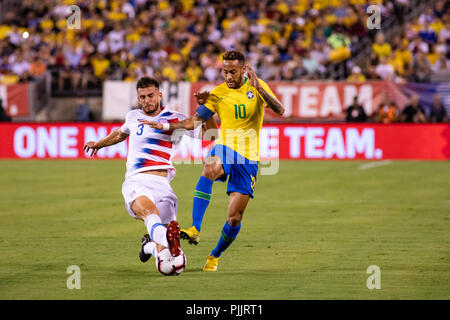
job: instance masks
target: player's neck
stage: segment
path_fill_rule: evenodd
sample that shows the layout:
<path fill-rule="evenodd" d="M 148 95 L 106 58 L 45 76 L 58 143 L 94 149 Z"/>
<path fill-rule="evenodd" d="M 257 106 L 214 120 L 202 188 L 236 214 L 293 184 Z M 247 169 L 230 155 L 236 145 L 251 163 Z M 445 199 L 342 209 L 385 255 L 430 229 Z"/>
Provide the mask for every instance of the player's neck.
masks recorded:
<path fill-rule="evenodd" d="M 247 80 L 247 77 L 243 77 L 243 78 L 240 83 L 238 87 L 238 88 L 235 89 L 239 89 L 243 87 Z"/>

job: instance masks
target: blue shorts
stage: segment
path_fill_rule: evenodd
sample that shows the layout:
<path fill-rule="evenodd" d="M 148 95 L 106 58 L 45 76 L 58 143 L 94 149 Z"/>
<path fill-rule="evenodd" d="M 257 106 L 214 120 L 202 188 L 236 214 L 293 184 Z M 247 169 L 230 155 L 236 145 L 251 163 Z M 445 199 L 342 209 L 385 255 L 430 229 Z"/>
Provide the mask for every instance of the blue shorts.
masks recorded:
<path fill-rule="evenodd" d="M 244 157 L 232 149 L 223 145 L 219 144 L 214 146 L 208 153 L 207 158 L 210 156 L 218 156 L 221 160 L 225 174 L 217 179 L 215 180 L 226 182 L 228 175 L 229 177 L 227 188 L 227 194 L 233 192 L 237 192 L 248 195 L 252 198 L 254 198 L 253 194 L 256 182 L 258 167 L 258 161 L 252 161 Z"/>

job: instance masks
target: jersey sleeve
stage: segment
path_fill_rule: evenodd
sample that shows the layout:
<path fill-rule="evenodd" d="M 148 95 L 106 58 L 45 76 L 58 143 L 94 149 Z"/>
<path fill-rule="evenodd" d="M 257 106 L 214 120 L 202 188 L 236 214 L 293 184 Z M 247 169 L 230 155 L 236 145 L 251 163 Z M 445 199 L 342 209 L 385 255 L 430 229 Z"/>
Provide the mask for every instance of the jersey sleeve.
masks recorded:
<path fill-rule="evenodd" d="M 210 93 L 204 105 L 210 110 L 214 113 L 217 113 L 217 105 L 219 101 L 219 98 L 217 94 L 217 87 L 210 92 Z"/>
<path fill-rule="evenodd" d="M 125 121 L 120 128 L 120 131 L 129 135 L 130 133 L 129 123 L 130 113 L 128 112 L 125 118 Z"/>
<path fill-rule="evenodd" d="M 197 108 L 196 112 L 200 117 L 206 121 L 210 119 L 216 112 L 217 114 L 217 104 L 219 100 L 215 89 L 213 89 L 210 93 L 205 103 Z"/>
<path fill-rule="evenodd" d="M 258 79 L 260 84 L 261 84 L 261 85 L 269 94 L 275 98 L 277 98 L 276 96 L 267 84 L 267 83 L 260 79 Z M 266 106 L 267 104 L 263 97 L 261 95 L 261 99 L 265 102 Z"/>

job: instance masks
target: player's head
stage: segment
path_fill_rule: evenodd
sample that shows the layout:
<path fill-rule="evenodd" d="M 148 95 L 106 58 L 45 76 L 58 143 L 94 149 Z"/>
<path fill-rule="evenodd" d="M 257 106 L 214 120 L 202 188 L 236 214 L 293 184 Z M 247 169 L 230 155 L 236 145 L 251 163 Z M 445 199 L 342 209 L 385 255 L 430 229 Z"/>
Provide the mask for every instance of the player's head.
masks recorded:
<path fill-rule="evenodd" d="M 160 111 L 160 103 L 162 98 L 162 94 L 159 89 L 159 82 L 153 78 L 147 77 L 143 77 L 139 79 L 136 86 L 138 99 L 138 103 L 142 110 L 148 115 L 152 115 Z"/>
<path fill-rule="evenodd" d="M 237 89 L 241 87 L 244 83 L 244 76 L 246 68 L 245 59 L 244 55 L 240 51 L 231 50 L 233 51 L 228 51 L 224 53 L 223 58 L 223 74 L 226 82 L 229 88 L 233 89 Z"/>

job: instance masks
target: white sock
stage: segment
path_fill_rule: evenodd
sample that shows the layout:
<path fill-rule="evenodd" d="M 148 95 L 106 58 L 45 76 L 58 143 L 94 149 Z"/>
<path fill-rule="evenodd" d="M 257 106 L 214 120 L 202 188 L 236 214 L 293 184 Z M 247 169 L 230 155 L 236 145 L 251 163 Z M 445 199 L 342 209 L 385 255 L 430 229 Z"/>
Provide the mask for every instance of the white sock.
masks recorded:
<path fill-rule="evenodd" d="M 151 214 L 146 218 L 145 223 L 146 226 L 150 236 L 153 241 L 164 247 L 168 247 L 167 234 L 167 228 L 161 222 L 160 216 L 156 214 Z"/>
<path fill-rule="evenodd" d="M 157 255 L 156 243 L 153 241 L 151 241 L 146 244 L 143 249 L 145 254 L 152 254 L 155 258 Z"/>

